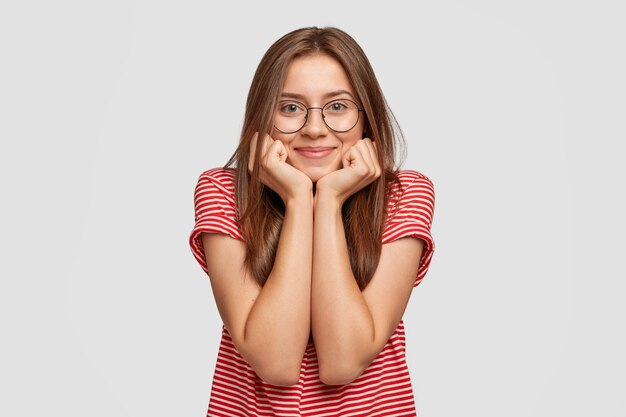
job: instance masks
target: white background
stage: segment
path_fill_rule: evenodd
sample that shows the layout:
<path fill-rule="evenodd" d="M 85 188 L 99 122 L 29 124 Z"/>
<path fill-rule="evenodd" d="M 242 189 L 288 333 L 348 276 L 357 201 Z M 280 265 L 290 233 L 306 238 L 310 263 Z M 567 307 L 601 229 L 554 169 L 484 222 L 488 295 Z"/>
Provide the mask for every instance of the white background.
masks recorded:
<path fill-rule="evenodd" d="M 415 291 L 405 314 L 409 363 L 420 417 L 626 416 L 625 268 L 619 258 L 624 253 L 624 156 L 626 100 L 624 7 L 617 1 L 462 1 L 366 3 L 362 1 L 266 2 L 219 4 L 204 1 L 118 1 L 4 1 L 0 7 L 0 109 L 1 275 L 0 414 L 4 416 L 203 416 L 206 412 L 221 326 L 208 280 L 192 257 L 187 240 L 193 224 L 193 189 L 201 171 L 224 164 L 236 146 L 249 84 L 263 52 L 280 36 L 297 27 L 335 25 L 353 35 L 368 55 L 407 138 L 408 156 L 404 167 L 420 170 L 435 182 L 437 200 L 432 231 L 437 248 L 427 277 Z"/>

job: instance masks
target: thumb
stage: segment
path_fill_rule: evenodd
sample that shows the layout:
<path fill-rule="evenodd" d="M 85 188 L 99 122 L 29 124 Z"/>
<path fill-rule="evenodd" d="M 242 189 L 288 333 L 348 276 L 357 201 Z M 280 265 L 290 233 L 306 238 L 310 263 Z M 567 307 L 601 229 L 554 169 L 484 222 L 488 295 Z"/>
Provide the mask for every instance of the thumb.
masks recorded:
<path fill-rule="evenodd" d="M 275 140 L 279 143 L 278 150 L 279 160 L 282 162 L 286 162 L 287 158 L 288 158 L 289 154 L 287 147 L 279 140 Z"/>
<path fill-rule="evenodd" d="M 346 153 L 342 159 L 343 167 L 343 168 L 347 168 L 351 166 L 353 161 L 354 161 L 354 154 L 353 156 L 354 149 L 352 146 Z"/>
<path fill-rule="evenodd" d="M 275 161 L 277 160 L 284 163 L 287 157 L 287 152 L 286 148 L 282 142 L 278 140 L 274 140 L 268 148 L 267 154 L 267 158 L 271 161 Z"/>

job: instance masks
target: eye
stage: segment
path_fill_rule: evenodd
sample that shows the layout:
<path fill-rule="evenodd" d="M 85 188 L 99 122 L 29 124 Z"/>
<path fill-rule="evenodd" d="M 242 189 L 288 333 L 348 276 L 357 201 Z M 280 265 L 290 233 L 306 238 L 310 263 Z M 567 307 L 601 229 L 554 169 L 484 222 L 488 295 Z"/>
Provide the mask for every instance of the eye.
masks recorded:
<path fill-rule="evenodd" d="M 300 103 L 294 102 L 280 102 L 279 105 L 279 109 L 280 113 L 287 115 L 297 115 L 302 114 L 306 112 L 305 108 Z"/>
<path fill-rule="evenodd" d="M 345 100 L 338 100 L 327 104 L 325 107 L 325 110 L 334 113 L 340 113 L 344 112 L 352 107 L 354 107 L 349 101 Z"/>

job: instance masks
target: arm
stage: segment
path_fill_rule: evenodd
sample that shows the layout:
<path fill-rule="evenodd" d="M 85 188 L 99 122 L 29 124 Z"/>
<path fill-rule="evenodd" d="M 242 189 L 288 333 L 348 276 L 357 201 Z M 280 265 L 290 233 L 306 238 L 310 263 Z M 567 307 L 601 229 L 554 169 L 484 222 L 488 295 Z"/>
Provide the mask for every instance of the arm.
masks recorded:
<path fill-rule="evenodd" d="M 285 386 L 295 384 L 299 378 L 301 363 L 310 333 L 310 296 L 312 221 L 312 201 L 301 200 L 288 204 L 277 250 L 276 259 L 271 273 L 262 289 L 243 267 L 246 250 L 243 243 L 223 234 L 202 234 L 211 284 L 220 315 L 240 354 L 263 380 L 271 384 Z"/>
<path fill-rule="evenodd" d="M 356 144 L 344 157 L 344 168 L 327 175 L 318 181 L 314 210 L 314 229 L 312 287 L 312 329 L 319 361 L 320 379 L 327 384 L 334 385 L 347 384 L 362 374 L 380 352 L 400 321 L 411 293 L 423 247 L 422 241 L 415 239 L 401 239 L 383 246 L 378 267 L 368 286 L 361 292 L 352 273 L 341 215 L 341 207 L 349 196 L 380 176 L 381 170 L 377 162 L 375 146 L 368 138 Z"/>
<path fill-rule="evenodd" d="M 261 147 L 258 174 L 263 182 L 277 192 L 285 202 L 285 212 L 274 264 L 262 289 L 243 265 L 247 250 L 243 243 L 227 236 L 211 234 L 203 234 L 207 267 L 219 312 L 240 354 L 263 380 L 274 385 L 293 385 L 299 379 L 301 362 L 310 336 L 310 288 L 312 253 L 313 198 L 311 181 L 307 176 L 285 163 L 286 151 L 280 142 L 268 138 L 262 142 Z M 255 155 L 256 137 L 251 144 L 251 155 Z M 248 169 L 253 170 L 252 158 Z"/>
<path fill-rule="evenodd" d="M 361 292 L 356 282 L 350 265 L 341 214 L 341 206 L 334 200 L 317 195 L 315 205 L 312 293 L 312 328 L 318 357 L 321 381 L 330 385 L 345 385 L 361 375 L 381 351 L 402 318 L 412 290 L 423 246 L 422 241 L 414 238 L 403 238 L 383 246 L 379 265 L 369 285 Z"/>

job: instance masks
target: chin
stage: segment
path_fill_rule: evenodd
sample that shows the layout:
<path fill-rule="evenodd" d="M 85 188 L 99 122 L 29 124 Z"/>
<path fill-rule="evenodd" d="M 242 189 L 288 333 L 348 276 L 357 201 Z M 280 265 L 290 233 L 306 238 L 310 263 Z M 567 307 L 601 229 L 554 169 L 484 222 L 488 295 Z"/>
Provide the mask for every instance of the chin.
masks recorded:
<path fill-rule="evenodd" d="M 321 178 L 333 171 L 332 169 L 324 168 L 314 168 L 308 167 L 310 168 L 304 168 L 300 170 L 305 173 L 311 180 L 311 181 L 315 183 L 316 182 Z"/>

